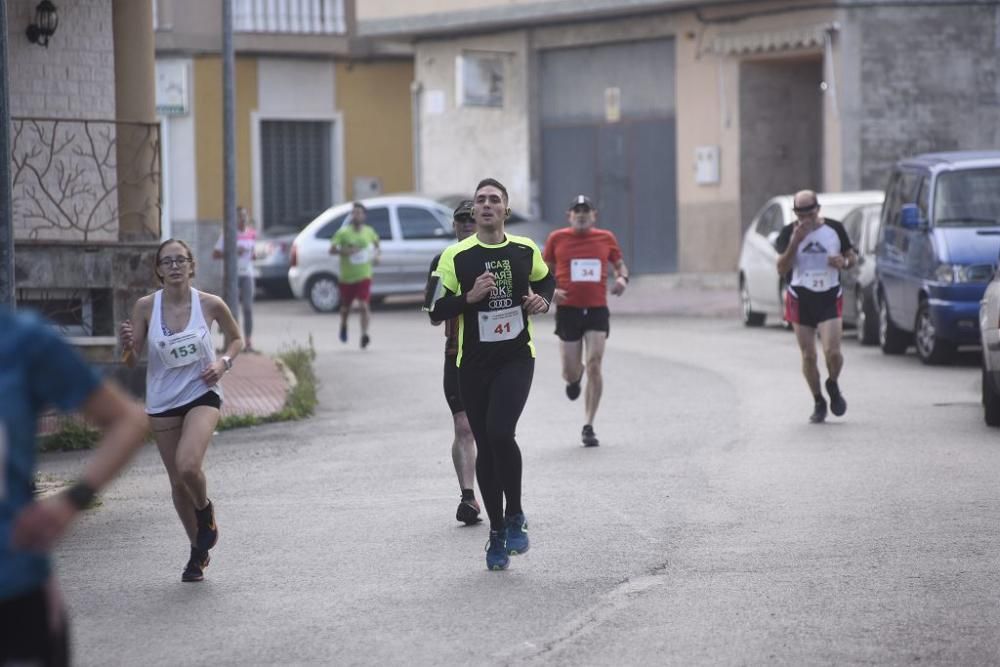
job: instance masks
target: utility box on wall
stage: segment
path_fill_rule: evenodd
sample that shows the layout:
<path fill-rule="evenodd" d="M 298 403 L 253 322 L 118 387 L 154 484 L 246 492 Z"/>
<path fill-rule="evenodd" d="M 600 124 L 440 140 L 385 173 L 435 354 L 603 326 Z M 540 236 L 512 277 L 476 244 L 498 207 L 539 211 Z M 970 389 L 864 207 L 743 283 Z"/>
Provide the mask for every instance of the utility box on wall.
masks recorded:
<path fill-rule="evenodd" d="M 374 177 L 356 177 L 353 183 L 353 199 L 356 200 L 382 195 L 382 186 L 381 179 Z"/>
<path fill-rule="evenodd" d="M 720 182 L 720 146 L 700 146 L 695 148 L 695 177 L 697 185 L 714 185 Z"/>

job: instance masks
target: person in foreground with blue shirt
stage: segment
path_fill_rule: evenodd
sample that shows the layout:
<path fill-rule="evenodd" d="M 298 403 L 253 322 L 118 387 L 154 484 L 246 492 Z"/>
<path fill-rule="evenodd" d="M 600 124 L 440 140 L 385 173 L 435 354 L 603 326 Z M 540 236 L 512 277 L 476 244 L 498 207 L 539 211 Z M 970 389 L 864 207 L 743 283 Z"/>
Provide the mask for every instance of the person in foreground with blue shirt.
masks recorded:
<path fill-rule="evenodd" d="M 145 440 L 149 421 L 139 405 L 108 381 L 103 381 L 47 322 L 32 314 L 14 313 L 0 305 L 0 459 L 0 664 L 69 665 L 68 624 L 47 554 L 80 511 L 89 505 L 98 490 L 120 471 Z M 31 489 L 36 466 L 36 438 L 39 415 L 51 406 L 64 411 L 79 410 L 88 422 L 99 427 L 104 435 L 78 481 L 65 491 L 36 502 Z"/>

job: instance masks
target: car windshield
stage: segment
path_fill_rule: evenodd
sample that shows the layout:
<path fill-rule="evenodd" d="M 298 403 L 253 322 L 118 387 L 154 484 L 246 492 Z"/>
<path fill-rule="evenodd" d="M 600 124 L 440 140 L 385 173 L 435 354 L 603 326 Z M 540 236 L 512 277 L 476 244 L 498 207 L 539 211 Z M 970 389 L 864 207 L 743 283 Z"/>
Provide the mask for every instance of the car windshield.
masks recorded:
<path fill-rule="evenodd" d="M 943 173 L 937 178 L 934 200 L 934 224 L 945 226 L 994 226 L 1000 224 L 1000 168 L 974 169 Z"/>

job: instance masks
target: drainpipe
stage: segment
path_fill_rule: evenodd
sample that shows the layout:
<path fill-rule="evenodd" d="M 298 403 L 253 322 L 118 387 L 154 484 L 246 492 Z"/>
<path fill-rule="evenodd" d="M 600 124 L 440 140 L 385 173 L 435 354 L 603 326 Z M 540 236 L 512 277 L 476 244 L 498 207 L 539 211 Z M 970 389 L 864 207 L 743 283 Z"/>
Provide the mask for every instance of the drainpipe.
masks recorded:
<path fill-rule="evenodd" d="M 7 15 L 6 2 L 0 2 L 0 303 L 13 308 L 15 287 L 14 274 L 14 261 L 11 176 L 10 165 L 11 146 L 10 141 L 10 117 L 8 75 L 7 30 Z"/>
<path fill-rule="evenodd" d="M 412 136 L 413 172 L 414 191 L 422 193 L 423 187 L 421 172 L 421 124 L 420 120 L 421 106 L 421 100 L 423 89 L 422 83 L 418 81 L 413 81 L 410 86 L 411 96 Z"/>

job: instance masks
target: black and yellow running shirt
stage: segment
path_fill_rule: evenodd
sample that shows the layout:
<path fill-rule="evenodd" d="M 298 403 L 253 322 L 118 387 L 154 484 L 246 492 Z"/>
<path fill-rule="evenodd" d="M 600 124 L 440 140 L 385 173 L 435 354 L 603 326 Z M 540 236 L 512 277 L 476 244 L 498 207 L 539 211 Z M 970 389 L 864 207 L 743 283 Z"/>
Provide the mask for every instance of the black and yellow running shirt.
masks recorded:
<path fill-rule="evenodd" d="M 459 348 L 455 365 L 470 364 L 486 367 L 494 367 L 513 359 L 535 356 L 531 323 L 522 306 L 523 299 L 532 291 L 550 302 L 555 288 L 555 281 L 534 242 L 530 238 L 508 235 L 502 243 L 494 245 L 484 244 L 474 235 L 445 249 L 428 282 L 425 305 L 433 320 L 440 321 L 458 317 L 458 334 Z M 465 294 L 471 290 L 477 277 L 487 271 L 492 272 L 496 285 L 488 296 L 473 304 L 466 303 Z"/>

